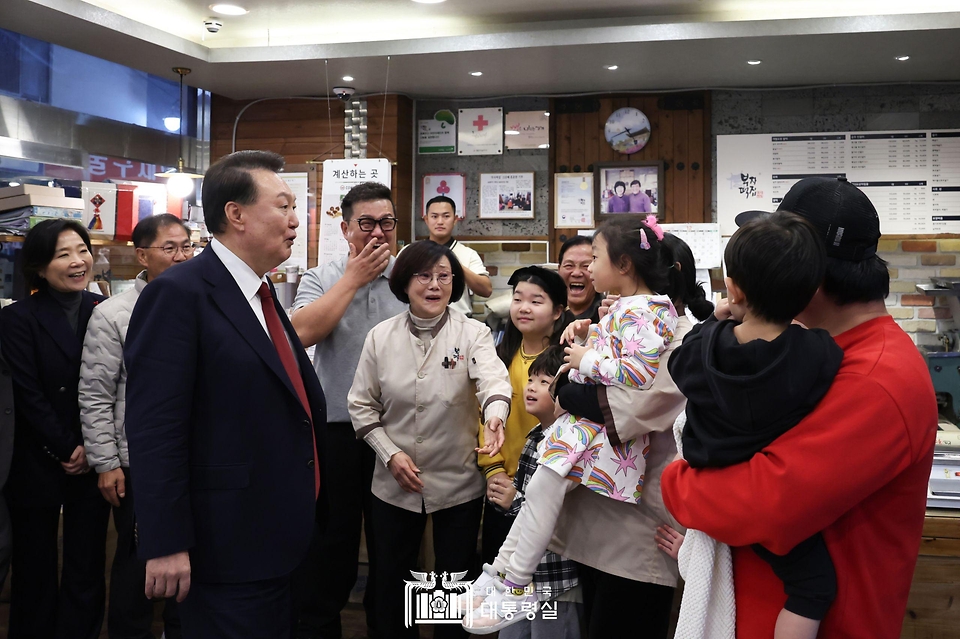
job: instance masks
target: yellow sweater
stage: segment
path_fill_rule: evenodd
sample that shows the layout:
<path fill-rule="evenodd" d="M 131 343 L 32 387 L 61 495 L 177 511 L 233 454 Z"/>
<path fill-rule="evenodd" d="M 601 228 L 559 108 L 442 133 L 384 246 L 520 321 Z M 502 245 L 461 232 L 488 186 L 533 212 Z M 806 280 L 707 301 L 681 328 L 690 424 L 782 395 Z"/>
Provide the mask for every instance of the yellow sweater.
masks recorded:
<path fill-rule="evenodd" d="M 511 409 L 505 425 L 505 440 L 500 452 L 496 456 L 478 455 L 478 463 L 486 478 L 505 471 L 512 479 L 517 471 L 520 454 L 525 444 L 528 433 L 539 424 L 538 419 L 526 412 L 523 400 L 523 392 L 528 380 L 528 372 L 531 364 L 540 353 L 529 355 L 524 352 L 521 344 L 511 362 L 508 371 L 512 388 Z M 480 446 L 484 445 L 483 434 L 484 428 L 481 422 L 479 433 Z"/>

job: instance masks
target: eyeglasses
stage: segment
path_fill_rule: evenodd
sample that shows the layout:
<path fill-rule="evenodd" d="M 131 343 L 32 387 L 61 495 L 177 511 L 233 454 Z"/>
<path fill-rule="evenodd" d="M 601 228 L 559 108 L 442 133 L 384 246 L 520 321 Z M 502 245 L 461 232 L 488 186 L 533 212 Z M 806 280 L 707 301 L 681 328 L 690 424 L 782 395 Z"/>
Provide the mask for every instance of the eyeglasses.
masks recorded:
<path fill-rule="evenodd" d="M 367 232 L 372 232 L 378 224 L 384 232 L 396 229 L 398 219 L 394 217 L 386 217 L 378 219 L 364 217 L 356 219 L 357 224 L 362 231 Z"/>
<path fill-rule="evenodd" d="M 449 285 L 452 281 L 453 277 L 452 273 L 446 272 L 440 273 L 416 273 L 414 274 L 418 282 L 422 285 L 428 285 L 436 278 L 439 285 L 444 286 Z"/>
<path fill-rule="evenodd" d="M 161 250 L 166 256 L 171 257 L 175 255 L 179 250 L 186 257 L 193 255 L 197 247 L 197 243 L 187 243 L 189 244 L 179 245 L 149 246 L 140 248 L 152 248 Z"/>

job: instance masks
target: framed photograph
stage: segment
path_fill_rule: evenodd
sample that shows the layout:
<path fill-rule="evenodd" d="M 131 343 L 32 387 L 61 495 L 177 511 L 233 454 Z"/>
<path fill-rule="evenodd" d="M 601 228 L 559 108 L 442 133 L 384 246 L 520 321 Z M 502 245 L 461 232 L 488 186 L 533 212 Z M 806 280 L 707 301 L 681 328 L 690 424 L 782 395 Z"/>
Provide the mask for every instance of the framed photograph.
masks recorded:
<path fill-rule="evenodd" d="M 423 175 L 422 190 L 423 198 L 421 210 L 421 218 L 426 216 L 426 205 L 429 200 L 440 195 L 447 196 L 455 202 L 456 216 L 459 221 L 465 219 L 466 190 L 465 181 L 465 175 L 461 173 L 435 173 Z"/>
<path fill-rule="evenodd" d="M 479 218 L 484 219 L 534 219 L 534 172 L 524 172 L 522 173 L 480 173 L 480 197 Z"/>
<path fill-rule="evenodd" d="M 661 193 L 663 182 L 663 165 L 661 161 L 640 161 L 634 162 L 599 163 L 594 165 L 595 197 L 595 210 L 599 216 L 622 215 L 645 215 L 653 212 L 662 218 Z"/>

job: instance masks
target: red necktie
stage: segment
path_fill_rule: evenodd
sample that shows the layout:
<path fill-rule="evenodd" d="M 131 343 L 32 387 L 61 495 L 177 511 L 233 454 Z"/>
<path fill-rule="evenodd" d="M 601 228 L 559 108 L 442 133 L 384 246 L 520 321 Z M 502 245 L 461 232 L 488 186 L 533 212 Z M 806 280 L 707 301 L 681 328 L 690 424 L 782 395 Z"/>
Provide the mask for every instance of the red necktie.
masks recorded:
<path fill-rule="evenodd" d="M 263 312 L 269 334 L 277 353 L 302 405 L 306 411 L 311 421 L 311 432 L 313 439 L 313 452 L 314 462 L 313 466 L 315 483 L 315 498 L 319 496 L 320 483 L 319 466 L 315 436 L 315 432 L 312 426 L 312 413 L 298 365 L 288 342 L 286 333 L 281 322 L 268 284 L 263 282 L 258 292 L 261 302 Z"/>

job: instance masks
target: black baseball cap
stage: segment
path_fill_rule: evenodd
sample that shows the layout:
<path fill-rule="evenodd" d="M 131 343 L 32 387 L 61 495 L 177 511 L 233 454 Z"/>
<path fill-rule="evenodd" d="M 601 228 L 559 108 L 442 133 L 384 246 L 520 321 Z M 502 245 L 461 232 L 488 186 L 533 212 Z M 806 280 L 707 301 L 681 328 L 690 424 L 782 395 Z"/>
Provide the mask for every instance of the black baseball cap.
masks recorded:
<path fill-rule="evenodd" d="M 777 210 L 791 212 L 807 219 L 825 241 L 827 256 L 848 261 L 862 261 L 876 254 L 878 241 L 881 235 L 878 213 L 868 197 L 859 189 L 848 182 L 846 178 L 811 177 L 802 179 L 793 186 L 782 199 Z"/>
<path fill-rule="evenodd" d="M 749 210 L 739 213 L 735 218 L 735 222 L 738 227 L 741 227 L 754 220 L 769 214 L 769 211 L 755 210 Z"/>

